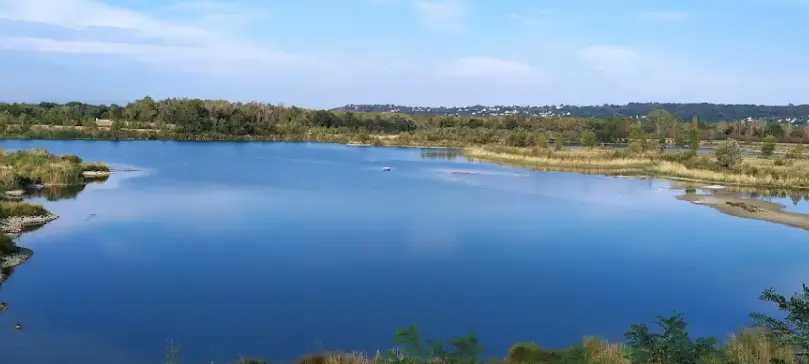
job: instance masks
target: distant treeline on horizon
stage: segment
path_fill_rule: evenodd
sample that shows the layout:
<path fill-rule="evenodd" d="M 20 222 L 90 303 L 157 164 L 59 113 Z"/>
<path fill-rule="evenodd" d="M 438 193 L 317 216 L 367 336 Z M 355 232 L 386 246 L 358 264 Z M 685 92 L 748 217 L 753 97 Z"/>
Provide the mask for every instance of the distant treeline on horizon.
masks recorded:
<path fill-rule="evenodd" d="M 803 115 L 809 115 L 809 105 L 795 106 L 775 106 L 692 104 L 629 104 L 625 106 L 604 106 L 612 111 L 627 108 L 643 114 L 599 116 L 586 112 L 590 107 L 547 107 L 552 111 L 527 114 L 500 107 L 459 108 L 465 112 L 450 113 L 448 108 L 427 110 L 353 105 L 346 110 L 307 109 L 298 107 L 256 102 L 236 102 L 182 98 L 155 100 L 148 96 L 124 105 L 96 105 L 74 102 L 64 104 L 48 103 L 0 103 L 0 138 L 62 139 L 88 138 L 95 139 L 250 140 L 283 141 L 314 141 L 343 143 L 447 146 L 496 145 L 519 147 L 534 147 L 542 137 L 576 143 L 589 131 L 595 134 L 598 143 L 624 143 L 630 136 L 633 126 L 637 125 L 646 138 L 670 139 L 679 145 L 686 143 L 689 129 L 697 126 L 702 140 L 720 140 L 728 138 L 747 141 L 760 141 L 770 134 L 779 142 L 809 143 L 809 128 Z M 424 112 L 443 113 L 448 115 L 425 115 Z M 688 109 L 689 105 L 705 109 Z M 744 107 L 752 111 L 743 114 Z M 576 110 L 585 116 L 574 115 Z"/>
<path fill-rule="evenodd" d="M 370 112 L 395 112 L 414 115 L 445 116 L 506 116 L 510 115 L 529 116 L 568 116 L 586 118 L 637 117 L 647 116 L 651 111 L 660 109 L 668 111 L 682 120 L 690 120 L 695 116 L 701 121 L 706 122 L 743 120 L 749 118 L 803 124 L 809 123 L 809 104 L 792 105 L 715 104 L 711 103 L 629 103 L 624 105 L 610 104 L 586 106 L 568 105 L 525 106 L 513 105 L 497 105 L 491 106 L 479 105 L 444 107 L 408 106 L 389 104 L 350 104 L 331 110 L 335 111 Z"/>

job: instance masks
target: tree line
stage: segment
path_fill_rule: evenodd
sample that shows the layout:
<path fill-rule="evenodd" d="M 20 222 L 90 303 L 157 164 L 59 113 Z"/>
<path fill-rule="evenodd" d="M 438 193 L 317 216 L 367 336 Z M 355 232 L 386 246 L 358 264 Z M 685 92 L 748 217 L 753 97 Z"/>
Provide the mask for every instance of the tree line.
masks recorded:
<path fill-rule="evenodd" d="M 696 127 L 702 140 L 721 140 L 732 138 L 742 141 L 761 141 L 770 134 L 778 142 L 809 143 L 809 127 L 762 121 L 735 121 L 705 122 L 695 118 L 683 120 L 678 115 L 662 109 L 654 109 L 641 118 L 617 116 L 603 118 L 566 116 L 445 116 L 318 110 L 255 102 L 230 102 L 221 100 L 177 99 L 154 100 L 149 96 L 123 105 L 96 105 L 74 102 L 64 104 L 48 103 L 31 104 L 19 103 L 0 103 L 0 135 L 7 137 L 66 138 L 101 138 L 229 140 L 250 139 L 273 140 L 318 140 L 341 141 L 339 136 L 355 141 L 372 141 L 373 134 L 400 135 L 402 143 L 411 142 L 470 144 L 497 144 L 520 147 L 538 146 L 541 134 L 546 138 L 576 143 L 584 138 L 599 143 L 625 143 L 634 133 L 641 132 L 651 139 L 664 140 L 670 144 L 687 145 L 689 130 Z"/>
<path fill-rule="evenodd" d="M 477 105 L 457 107 L 430 107 L 408 106 L 388 104 L 350 104 L 332 110 L 368 112 L 399 112 L 411 114 L 439 116 L 446 115 L 488 115 L 506 113 L 514 113 L 522 115 L 532 115 L 551 114 L 590 118 L 606 118 L 622 116 L 634 117 L 646 115 L 653 110 L 661 109 L 669 112 L 682 119 L 689 119 L 695 116 L 700 120 L 711 122 L 717 121 L 740 120 L 750 118 L 779 120 L 796 119 L 804 124 L 809 120 L 809 105 L 785 105 L 781 106 L 763 105 L 739 104 L 685 103 L 630 103 L 625 105 L 607 104 L 596 106 L 557 105 L 549 106 L 521 106 L 515 105 L 509 106 L 499 105 L 491 106 Z"/>

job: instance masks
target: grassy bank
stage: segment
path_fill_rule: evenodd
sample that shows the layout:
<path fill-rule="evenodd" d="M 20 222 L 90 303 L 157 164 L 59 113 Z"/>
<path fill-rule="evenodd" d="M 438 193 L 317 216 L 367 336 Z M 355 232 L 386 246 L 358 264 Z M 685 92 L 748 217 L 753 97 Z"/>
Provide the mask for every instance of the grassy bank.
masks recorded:
<path fill-rule="evenodd" d="M 68 188 L 72 186 L 80 186 L 88 180 L 82 174 L 88 172 L 109 172 L 109 167 L 102 163 L 85 163 L 78 157 L 74 155 L 55 155 L 40 149 L 13 152 L 0 149 L 0 227 L 6 234 L 19 234 L 21 230 L 32 225 L 42 224 L 54 218 L 43 206 L 9 199 L 22 199 L 25 193 L 35 193 L 44 188 Z M 17 250 L 13 240 L 4 234 L 0 234 L 0 258 Z"/>
<path fill-rule="evenodd" d="M 23 189 L 28 189 L 36 185 L 73 185 L 85 183 L 82 173 L 86 171 L 109 171 L 108 167 L 102 163 L 95 162 L 85 163 L 76 155 L 55 155 L 41 149 L 33 149 L 13 152 L 5 150 L 0 150 L 0 192 Z"/>
<path fill-rule="evenodd" d="M 759 299 L 776 304 L 785 320 L 758 313 L 751 314 L 752 325 L 722 340 L 712 337 L 693 338 L 689 333 L 682 315 L 675 313 L 668 317 L 659 317 L 655 324 L 658 328 L 651 328 L 644 324 L 632 324 L 624 335 L 624 340 L 612 342 L 595 337 L 585 337 L 582 341 L 567 348 L 552 350 L 546 349 L 533 342 L 516 343 L 500 357 L 482 359 L 483 347 L 474 333 L 450 340 L 423 340 L 416 326 L 396 332 L 393 338 L 392 349 L 369 354 L 358 352 L 329 352 L 306 355 L 297 360 L 297 364 L 375 364 L 379 363 L 404 364 L 476 364 L 480 363 L 503 364 L 788 364 L 807 363 L 805 354 L 809 349 L 809 287 L 803 284 L 802 291 L 790 297 L 785 297 L 768 288 Z M 179 346 L 171 345 L 165 363 L 180 364 Z M 231 363 L 238 364 L 253 364 L 270 363 L 262 359 L 242 358 Z"/>
<path fill-rule="evenodd" d="M 26 202 L 6 201 L 0 201 L 0 219 L 12 217 L 39 216 L 49 215 L 49 213 L 42 205 L 25 203 Z"/>
<path fill-rule="evenodd" d="M 533 169 L 598 173 L 613 175 L 641 175 L 740 186 L 788 189 L 809 189 L 809 160 L 798 159 L 747 157 L 738 156 L 739 161 L 731 166 L 722 166 L 716 155 L 695 155 L 687 152 L 679 153 L 634 153 L 630 151 L 602 149 L 582 150 L 571 151 L 530 148 L 489 147 L 471 147 L 464 150 L 468 157 L 479 160 L 514 165 Z"/>

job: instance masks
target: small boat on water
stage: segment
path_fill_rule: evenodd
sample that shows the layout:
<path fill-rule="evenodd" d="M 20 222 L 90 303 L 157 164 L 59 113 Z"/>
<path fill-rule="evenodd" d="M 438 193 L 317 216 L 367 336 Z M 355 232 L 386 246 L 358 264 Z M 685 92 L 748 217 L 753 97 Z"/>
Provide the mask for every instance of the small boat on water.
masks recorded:
<path fill-rule="evenodd" d="M 391 171 L 391 167 L 383 167 L 383 169 L 381 170 L 386 171 Z"/>

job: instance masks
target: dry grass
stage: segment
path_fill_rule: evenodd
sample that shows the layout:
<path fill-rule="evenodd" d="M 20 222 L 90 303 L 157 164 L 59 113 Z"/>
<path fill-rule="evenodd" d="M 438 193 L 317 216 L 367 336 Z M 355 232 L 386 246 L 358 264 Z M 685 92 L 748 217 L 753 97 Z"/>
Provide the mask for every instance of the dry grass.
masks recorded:
<path fill-rule="evenodd" d="M 725 361 L 740 364 L 770 364 L 773 359 L 779 359 L 789 364 L 797 363 L 795 352 L 789 348 L 777 346 L 774 342 L 767 337 L 766 333 L 760 329 L 743 329 L 739 334 L 735 334 L 730 336 L 727 341 L 724 349 Z"/>
<path fill-rule="evenodd" d="M 589 363 L 598 364 L 630 364 L 631 362 L 626 356 L 627 349 L 625 345 L 621 343 L 614 343 L 594 337 L 587 337 L 583 339 L 583 344 Z"/>
<path fill-rule="evenodd" d="M 86 162 L 82 164 L 82 170 L 84 171 L 88 171 L 109 172 L 110 168 L 105 164 L 101 162 Z"/>
<path fill-rule="evenodd" d="M 731 170 L 723 170 L 716 168 L 713 158 L 709 156 L 701 156 L 693 160 L 696 168 L 676 161 L 677 155 L 650 154 L 633 156 L 627 153 L 602 149 L 575 151 L 554 151 L 540 152 L 530 149 L 508 148 L 469 148 L 464 151 L 467 156 L 475 159 L 517 165 L 542 170 L 557 170 L 579 172 L 586 172 L 617 175 L 646 175 L 705 182 L 717 182 L 729 185 L 757 187 L 797 189 L 809 189 L 809 161 L 801 160 L 787 162 L 768 159 L 749 157 L 740 165 Z"/>
<path fill-rule="evenodd" d="M 379 354 L 372 358 L 369 358 L 365 353 L 359 352 L 344 353 L 340 352 L 333 352 L 335 353 L 311 354 L 298 359 L 297 364 L 375 364 L 379 359 Z"/>
<path fill-rule="evenodd" d="M 25 203 L 24 202 L 0 201 L 0 218 L 5 218 L 19 216 L 42 216 L 50 214 L 42 205 Z"/>
<path fill-rule="evenodd" d="M 0 190 L 6 190 L 21 189 L 33 184 L 56 185 L 67 185 L 84 183 L 82 172 L 86 170 L 99 171 L 109 171 L 108 167 L 101 163 L 83 163 L 81 159 L 74 155 L 55 155 L 41 149 L 28 150 L 12 152 L 0 149 Z"/>

